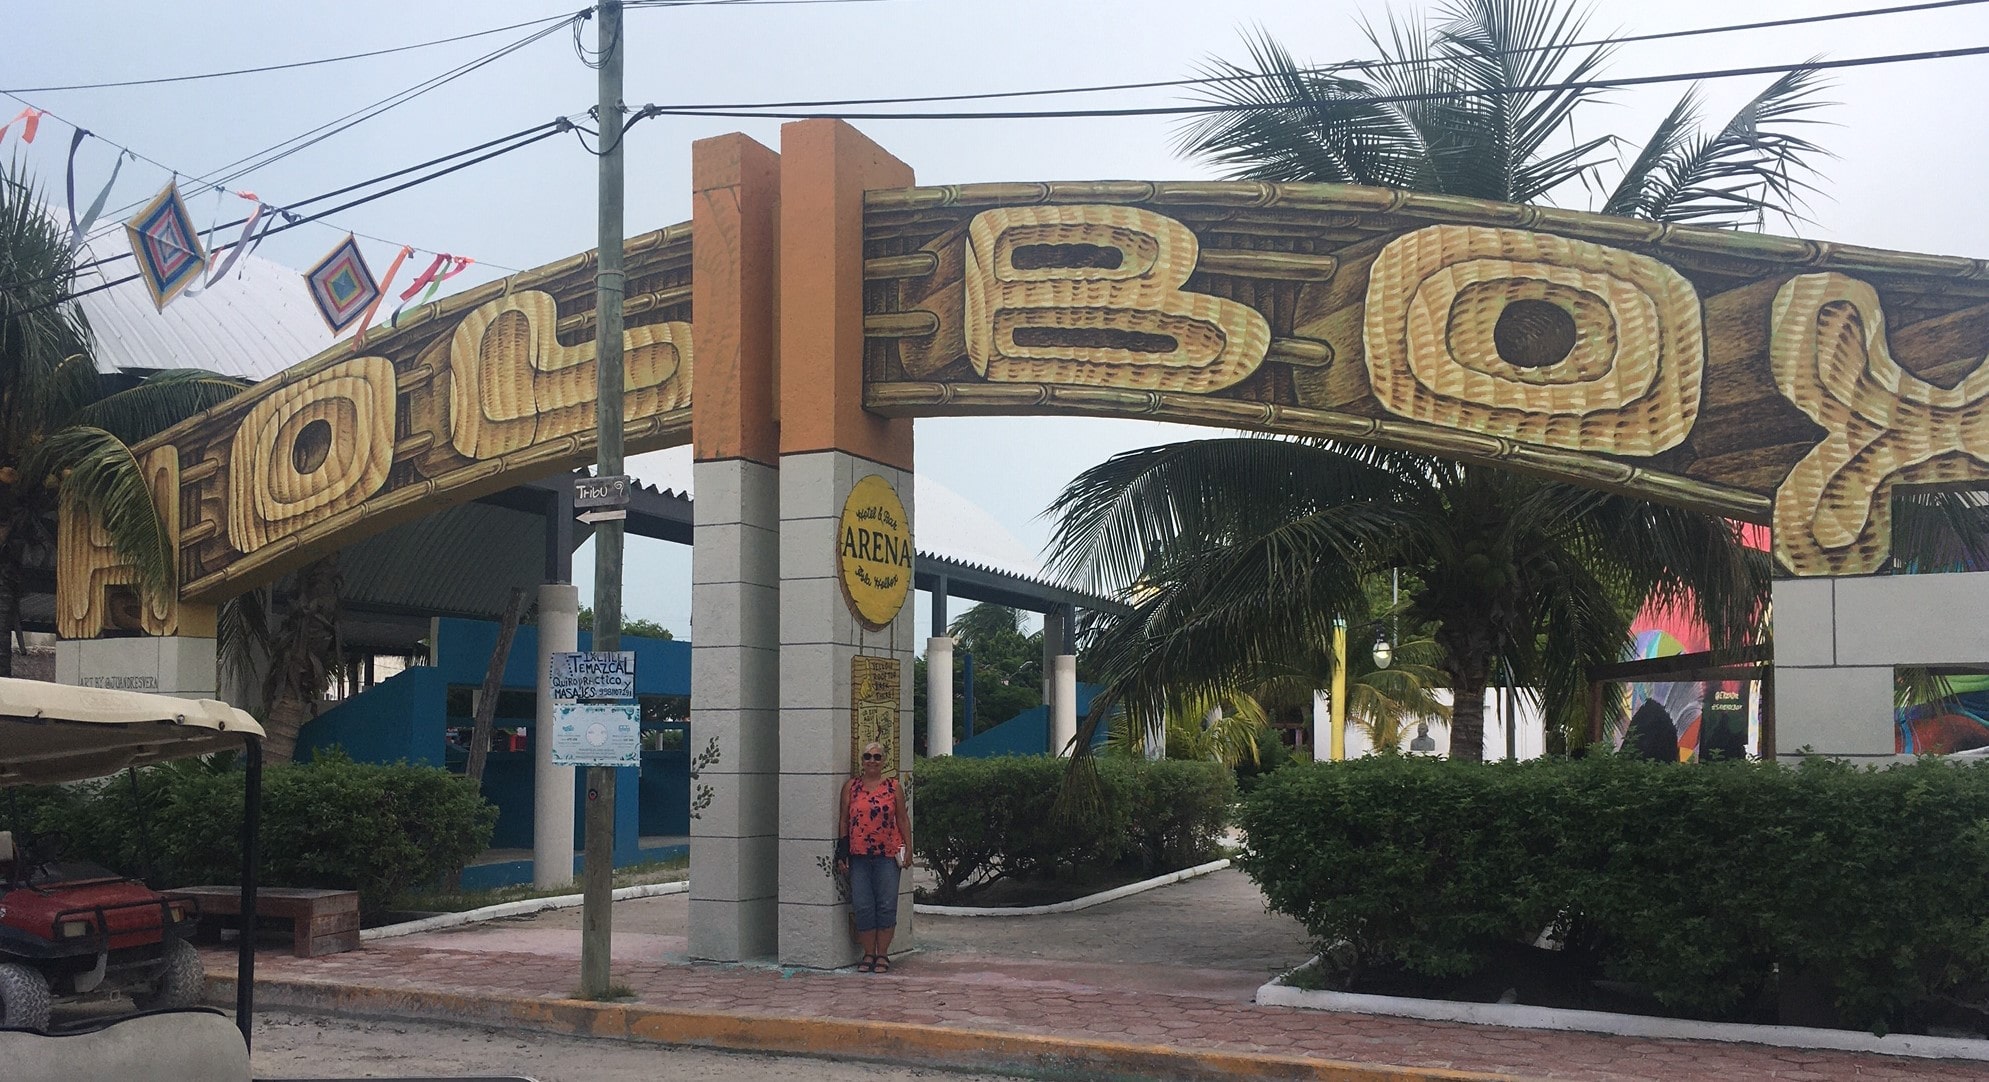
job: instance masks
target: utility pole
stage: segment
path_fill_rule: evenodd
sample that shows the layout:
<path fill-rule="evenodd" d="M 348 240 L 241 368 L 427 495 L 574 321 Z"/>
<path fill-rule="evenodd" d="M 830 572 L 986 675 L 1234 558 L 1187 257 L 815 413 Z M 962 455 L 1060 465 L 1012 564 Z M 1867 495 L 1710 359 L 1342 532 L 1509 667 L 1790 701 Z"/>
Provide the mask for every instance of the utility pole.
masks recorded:
<path fill-rule="evenodd" d="M 622 146 L 624 34 L 622 0 L 600 0 L 597 7 L 599 169 L 596 314 L 597 404 L 597 477 L 614 477 L 623 472 L 623 409 L 624 187 Z M 581 989 L 585 998 L 604 998 L 609 988 L 612 923 L 611 903 L 616 801 L 615 767 L 589 766 L 586 775 L 586 792 Z M 593 652 L 618 651 L 621 623 L 624 520 L 617 517 L 596 523 Z"/>

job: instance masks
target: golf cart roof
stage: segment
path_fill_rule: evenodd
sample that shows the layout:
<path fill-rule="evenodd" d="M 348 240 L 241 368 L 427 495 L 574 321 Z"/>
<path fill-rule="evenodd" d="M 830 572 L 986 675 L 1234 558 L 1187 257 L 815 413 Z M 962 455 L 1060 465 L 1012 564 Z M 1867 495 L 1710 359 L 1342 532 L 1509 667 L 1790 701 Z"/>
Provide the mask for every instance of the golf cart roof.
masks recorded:
<path fill-rule="evenodd" d="M 182 699 L 165 695 L 71 686 L 31 680 L 0 678 L 0 787 L 73 781 L 113 774 L 125 768 L 241 747 L 245 738 L 263 738 L 263 728 L 245 712 L 218 701 Z"/>

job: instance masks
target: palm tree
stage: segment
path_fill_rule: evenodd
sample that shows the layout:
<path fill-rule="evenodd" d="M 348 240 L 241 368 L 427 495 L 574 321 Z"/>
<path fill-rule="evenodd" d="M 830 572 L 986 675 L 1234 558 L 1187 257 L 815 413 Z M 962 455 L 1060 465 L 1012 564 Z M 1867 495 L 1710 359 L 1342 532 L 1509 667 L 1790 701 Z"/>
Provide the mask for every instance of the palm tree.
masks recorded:
<path fill-rule="evenodd" d="M 25 172 L 13 167 L 0 178 L 0 640 L 16 633 L 26 568 L 47 564 L 55 544 L 55 513 L 59 497 L 75 499 L 102 523 L 117 551 L 139 571 L 145 590 L 160 592 L 176 589 L 176 553 L 131 448 L 133 444 L 237 394 L 245 384 L 205 371 L 179 370 L 143 378 L 100 372 L 90 353 L 88 328 L 80 309 L 68 299 L 75 268 L 66 230 L 57 227 Z M 12 674 L 12 649 L 0 649 L 0 677 Z"/>
<path fill-rule="evenodd" d="M 1206 100 L 1221 109 L 1183 127 L 1179 148 L 1239 179 L 1367 184 L 1517 203 L 1546 200 L 1577 181 L 1595 189 L 1602 166 L 1615 164 L 1618 137 L 1575 137 L 1574 113 L 1606 92 L 1591 85 L 1611 52 L 1607 44 L 1584 45 L 1585 17 L 1567 0 L 1451 0 L 1435 20 L 1417 25 L 1390 20 L 1386 35 L 1371 25 L 1362 27 L 1381 59 L 1330 70 L 1303 65 L 1267 34 L 1246 37 L 1249 63 L 1214 60 L 1207 69 Z M 1823 83 L 1811 68 L 1782 75 L 1716 130 L 1703 129 L 1697 88 L 1688 90 L 1643 145 L 1598 207 L 1603 213 L 1706 225 L 1751 226 L 1768 213 L 1794 217 L 1819 147 L 1795 133 L 1812 119 Z"/>
<path fill-rule="evenodd" d="M 1496 667 L 1543 691 L 1550 719 L 1579 713 L 1587 666 L 1618 659 L 1633 612 L 1651 596 L 1692 605 L 1721 646 L 1755 635 L 1767 578 L 1766 560 L 1743 547 L 1734 525 L 1706 516 L 1426 456 L 1324 441 L 1237 439 L 1190 442 L 1125 454 L 1078 477 L 1057 500 L 1052 565 L 1103 590 L 1143 581 L 1131 615 L 1096 622 L 1093 654 L 1131 709 L 1183 695 L 1242 688 L 1272 669 L 1307 671 L 1305 643 L 1324 642 L 1334 616 L 1363 613 L 1362 576 L 1393 566 L 1413 573 L 1404 619 L 1430 631 L 1453 699 L 1452 755 L 1482 757 L 1483 693 Z M 1213 62 L 1206 97 L 1220 108 L 1183 128 L 1180 148 L 1240 179 L 1370 184 L 1512 202 L 1547 200 L 1579 181 L 1593 190 L 1620 143 L 1613 135 L 1575 136 L 1575 109 L 1601 93 L 1592 87 L 1609 47 L 1583 44 L 1584 16 L 1564 0 L 1452 0 L 1434 21 L 1363 28 L 1381 59 L 1332 71 L 1304 66 L 1268 35 L 1248 38 L 1249 63 Z M 1816 145 L 1794 134 L 1820 104 L 1814 71 L 1785 74 L 1715 130 L 1702 128 L 1697 91 L 1688 91 L 1606 191 L 1600 210 L 1664 221 L 1739 226 L 1797 213 Z"/>
<path fill-rule="evenodd" d="M 1747 641 L 1758 633 L 1768 573 L 1765 555 L 1741 545 L 1738 526 L 1717 518 L 1570 485 L 1404 452 L 1322 441 L 1243 437 L 1190 441 L 1127 452 L 1081 474 L 1058 497 L 1050 563 L 1060 574 L 1127 597 L 1130 615 L 1099 617 L 1092 626 L 1092 656 L 1108 678 L 1109 697 L 1137 715 L 1163 709 L 1184 697 L 1241 692 L 1270 673 L 1307 672 L 1336 615 L 1366 612 L 1365 577 L 1392 567 L 1405 571 L 1404 623 L 1430 629 L 1452 697 L 1452 756 L 1481 758 L 1485 691 L 1496 668 L 1543 692 L 1550 717 L 1568 717 L 1583 700 L 1588 667 L 1617 660 L 1628 639 L 1629 616 L 1648 598 L 1687 606 L 1707 624 L 1716 647 Z"/>

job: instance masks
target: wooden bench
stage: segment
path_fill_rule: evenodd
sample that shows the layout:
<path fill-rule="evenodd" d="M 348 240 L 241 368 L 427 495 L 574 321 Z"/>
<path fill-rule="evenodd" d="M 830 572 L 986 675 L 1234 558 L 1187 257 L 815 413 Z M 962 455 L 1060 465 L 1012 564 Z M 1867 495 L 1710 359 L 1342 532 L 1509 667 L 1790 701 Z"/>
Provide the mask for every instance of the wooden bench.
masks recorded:
<path fill-rule="evenodd" d="M 293 955 L 300 957 L 316 957 L 360 948 L 359 894 L 355 891 L 323 890 L 304 888 L 267 887 L 256 890 L 256 911 L 258 923 L 267 918 L 288 919 L 291 924 Z M 182 888 L 163 892 L 167 897 L 197 901 L 200 907 L 203 931 L 208 928 L 210 917 L 240 916 L 240 888 L 219 885 Z"/>

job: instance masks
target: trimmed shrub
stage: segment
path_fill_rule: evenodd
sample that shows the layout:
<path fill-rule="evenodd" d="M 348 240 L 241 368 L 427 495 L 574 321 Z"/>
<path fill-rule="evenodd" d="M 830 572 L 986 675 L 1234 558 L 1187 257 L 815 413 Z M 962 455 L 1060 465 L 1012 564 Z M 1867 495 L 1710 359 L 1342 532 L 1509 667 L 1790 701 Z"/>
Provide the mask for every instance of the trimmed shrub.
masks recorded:
<path fill-rule="evenodd" d="M 1093 814 L 1066 818 L 1056 808 L 1069 760 L 1040 754 L 1033 756 L 928 758 L 919 762 L 914 809 L 914 848 L 936 877 L 934 900 L 950 903 L 1001 881 L 1047 876 L 1068 868 L 1136 860 L 1143 870 L 1170 870 L 1206 860 L 1226 820 L 1235 785 L 1221 764 L 1164 761 L 1156 763 L 1106 757 L 1096 760 L 1099 795 Z"/>
<path fill-rule="evenodd" d="M 262 885 L 358 890 L 363 912 L 370 916 L 390 908 L 397 898 L 462 866 L 488 846 L 498 813 L 466 779 L 438 768 L 400 764 L 355 763 L 342 755 L 321 753 L 311 763 L 271 766 L 264 774 L 260 844 Z M 127 774 L 32 797 L 34 829 L 59 831 L 67 836 L 70 852 L 128 875 L 145 877 L 154 887 L 238 883 L 243 789 L 242 773 L 228 765 L 184 761 L 139 771 L 142 813 Z"/>
<path fill-rule="evenodd" d="M 1233 773 L 1216 763 L 1178 760 L 1148 760 L 1100 759 L 1101 775 L 1124 771 L 1125 836 L 1142 869 L 1153 874 L 1190 867 L 1215 858 L 1218 848 L 1218 839 L 1227 824 L 1238 789 Z"/>
<path fill-rule="evenodd" d="M 1932 760 L 1876 771 L 1817 761 L 1798 769 L 1764 763 L 1661 764 L 1614 757 L 1480 765 L 1391 757 L 1293 767 L 1267 778 L 1242 806 L 1247 841 L 1240 863 L 1264 889 L 1272 908 L 1299 918 L 1322 943 L 1345 944 L 1362 963 L 1395 966 L 1433 978 L 1482 972 L 1499 949 L 1550 932 L 1571 960 L 1596 976 L 1638 983 L 1674 1012 L 1707 1017 L 1771 1017 L 1778 992 L 1794 983 L 1825 990 L 1844 1024 L 1878 1030 L 1921 1027 L 1938 998 L 1989 974 L 1989 768 Z"/>

